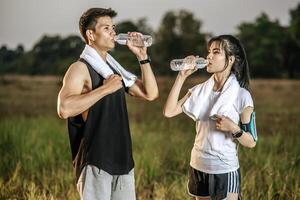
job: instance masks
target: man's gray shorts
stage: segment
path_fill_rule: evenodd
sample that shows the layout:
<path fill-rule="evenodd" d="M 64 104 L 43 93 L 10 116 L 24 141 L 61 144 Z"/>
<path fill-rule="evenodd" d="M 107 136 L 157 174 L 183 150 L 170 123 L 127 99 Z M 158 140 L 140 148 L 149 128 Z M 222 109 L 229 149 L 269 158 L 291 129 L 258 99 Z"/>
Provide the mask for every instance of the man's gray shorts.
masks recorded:
<path fill-rule="evenodd" d="M 134 173 L 134 168 L 128 174 L 122 175 L 111 175 L 104 171 L 92 165 L 87 165 L 82 171 L 77 184 L 77 188 L 80 194 L 81 200 L 135 200 L 136 198 L 135 192 Z"/>

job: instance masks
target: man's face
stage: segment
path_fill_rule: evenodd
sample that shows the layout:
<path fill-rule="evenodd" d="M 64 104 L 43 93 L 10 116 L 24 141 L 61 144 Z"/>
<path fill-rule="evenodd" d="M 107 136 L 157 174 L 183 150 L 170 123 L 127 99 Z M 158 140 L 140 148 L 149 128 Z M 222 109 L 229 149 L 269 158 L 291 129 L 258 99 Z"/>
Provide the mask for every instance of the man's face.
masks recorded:
<path fill-rule="evenodd" d="M 114 36 L 116 35 L 115 29 L 115 25 L 113 23 L 112 18 L 108 16 L 103 16 L 105 17 L 100 17 L 97 19 L 97 23 L 95 27 L 95 31 L 93 31 L 93 35 L 94 39 L 93 43 L 100 49 L 107 51 L 113 49 L 115 46 Z"/>

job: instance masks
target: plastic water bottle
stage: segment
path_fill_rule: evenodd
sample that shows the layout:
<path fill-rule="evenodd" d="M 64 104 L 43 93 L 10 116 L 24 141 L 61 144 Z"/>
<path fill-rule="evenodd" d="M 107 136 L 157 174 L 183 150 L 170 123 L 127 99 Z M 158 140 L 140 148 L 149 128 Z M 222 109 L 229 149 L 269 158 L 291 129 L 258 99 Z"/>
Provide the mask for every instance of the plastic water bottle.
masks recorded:
<path fill-rule="evenodd" d="M 130 40 L 134 46 L 141 47 L 146 46 L 144 47 L 148 47 L 152 45 L 152 37 L 149 35 L 142 35 L 142 36 L 141 40 L 139 37 L 131 37 L 127 34 L 123 33 L 119 33 L 121 34 L 116 35 L 114 39 L 117 43 L 122 45 L 126 45 L 127 40 Z"/>
<path fill-rule="evenodd" d="M 199 58 L 191 58 L 179 59 L 175 59 L 170 62 L 170 66 L 173 71 L 179 71 L 183 70 L 192 69 L 196 66 L 196 68 L 200 69 L 204 68 L 208 65 L 208 61 L 205 59 L 201 57 L 197 57 Z"/>

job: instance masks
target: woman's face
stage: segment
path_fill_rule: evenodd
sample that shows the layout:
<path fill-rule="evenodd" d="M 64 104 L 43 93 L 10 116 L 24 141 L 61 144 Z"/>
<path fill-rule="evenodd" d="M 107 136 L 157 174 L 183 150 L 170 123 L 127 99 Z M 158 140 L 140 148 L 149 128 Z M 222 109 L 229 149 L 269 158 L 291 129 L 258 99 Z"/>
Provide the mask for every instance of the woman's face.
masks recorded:
<path fill-rule="evenodd" d="M 216 41 L 213 41 L 208 50 L 207 61 L 208 59 L 209 63 L 206 69 L 208 71 L 206 72 L 213 73 L 220 72 L 224 71 L 226 58 L 225 53 L 225 52 L 220 46 L 220 42 Z"/>

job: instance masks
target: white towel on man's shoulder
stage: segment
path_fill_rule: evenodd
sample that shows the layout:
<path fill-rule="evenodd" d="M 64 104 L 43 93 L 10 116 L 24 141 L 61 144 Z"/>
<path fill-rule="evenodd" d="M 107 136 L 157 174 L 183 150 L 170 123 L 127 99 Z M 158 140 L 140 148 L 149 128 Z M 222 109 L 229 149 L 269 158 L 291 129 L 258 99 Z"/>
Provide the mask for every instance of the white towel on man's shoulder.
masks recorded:
<path fill-rule="evenodd" d="M 80 56 L 80 58 L 82 58 L 88 62 L 93 68 L 96 72 L 100 74 L 103 78 L 107 79 L 110 75 L 114 74 L 112 70 L 108 65 L 101 57 L 97 52 L 95 49 L 88 45 L 86 45 Z M 107 53 L 107 61 L 113 69 L 117 71 L 120 76 L 122 76 L 122 78 L 126 87 L 128 87 L 132 86 L 135 82 L 137 78 L 137 76 L 136 76 L 122 67 L 111 55 Z"/>
<path fill-rule="evenodd" d="M 213 91 L 214 83 L 214 74 L 205 82 L 196 86 L 191 90 L 191 94 L 184 103 L 182 107 L 183 111 L 189 116 L 196 121 L 199 120 L 206 120 L 207 116 L 204 114 L 209 113 L 209 118 L 217 114 L 217 115 L 230 117 L 230 109 L 234 104 L 237 97 L 240 86 L 234 74 L 231 74 L 228 78 L 223 87 L 221 93 L 216 102 L 212 107 L 210 111 L 208 111 L 209 107 L 209 96 Z"/>

